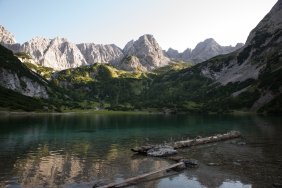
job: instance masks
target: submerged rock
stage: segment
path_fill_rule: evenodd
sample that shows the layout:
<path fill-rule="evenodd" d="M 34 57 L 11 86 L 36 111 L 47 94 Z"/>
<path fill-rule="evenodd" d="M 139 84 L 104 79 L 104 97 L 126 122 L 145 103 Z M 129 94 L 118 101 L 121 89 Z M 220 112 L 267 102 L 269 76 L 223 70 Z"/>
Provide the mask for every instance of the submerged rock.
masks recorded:
<path fill-rule="evenodd" d="M 167 145 L 163 146 L 157 146 L 152 148 L 147 151 L 147 155 L 157 157 L 163 157 L 172 155 L 177 154 L 177 152 L 173 147 L 169 146 L 165 146 Z"/>
<path fill-rule="evenodd" d="M 237 141 L 237 145 L 246 145 L 246 142 L 242 141 L 238 142 Z"/>
<path fill-rule="evenodd" d="M 184 163 L 186 167 L 197 167 L 199 164 L 197 160 L 193 159 L 181 159 L 183 160 L 179 160 Z"/>

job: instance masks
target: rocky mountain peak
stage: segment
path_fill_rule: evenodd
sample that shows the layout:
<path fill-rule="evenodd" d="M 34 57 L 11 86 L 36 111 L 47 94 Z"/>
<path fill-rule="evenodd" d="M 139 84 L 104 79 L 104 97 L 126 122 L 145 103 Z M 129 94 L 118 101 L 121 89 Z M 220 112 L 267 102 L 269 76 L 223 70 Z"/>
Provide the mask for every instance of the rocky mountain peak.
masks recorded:
<path fill-rule="evenodd" d="M 27 42 L 29 43 L 38 44 L 45 43 L 49 43 L 51 40 L 50 39 L 38 36 L 37 36 L 33 38 L 29 41 Z"/>
<path fill-rule="evenodd" d="M 141 41 L 146 44 L 149 45 L 149 44 L 153 45 L 157 43 L 156 40 L 153 35 L 149 34 L 145 34 L 141 36 L 138 38 L 138 41 L 141 42 Z"/>
<path fill-rule="evenodd" d="M 193 50 L 191 54 L 191 58 L 194 59 L 198 60 L 199 62 L 204 61 L 213 57 L 221 54 L 225 54 L 230 53 L 242 47 L 243 45 L 242 43 L 238 43 L 235 47 L 229 46 L 222 46 L 217 43 L 213 38 L 209 38 L 198 44 L 196 46 Z"/>
<path fill-rule="evenodd" d="M 184 52 L 180 53 L 178 51 L 171 48 L 166 51 L 165 54 L 168 57 L 175 60 L 190 61 L 194 62 L 195 64 L 201 62 L 202 62 L 215 56 L 222 54 L 226 54 L 235 51 L 245 45 L 242 43 L 238 43 L 235 47 L 231 46 L 222 46 L 217 43 L 213 38 L 209 38 L 197 44 L 196 47 L 192 50 L 188 47 Z"/>
<path fill-rule="evenodd" d="M 219 49 L 220 47 L 220 45 L 212 38 L 208 38 L 210 39 L 207 39 L 202 42 L 198 43 L 192 53 L 193 53 L 194 56 L 198 55 L 200 52 L 206 50 L 204 51 L 208 51 L 212 49 Z"/>
<path fill-rule="evenodd" d="M 170 61 L 169 57 L 174 60 L 178 60 L 200 62 L 208 59 L 217 55 L 231 52 L 241 47 L 243 45 L 239 44 L 235 47 L 230 46 L 226 47 L 220 46 L 214 39 L 210 38 L 198 44 L 194 50 L 188 49 L 181 53 L 171 48 L 167 52 L 162 50 L 153 35 L 147 34 L 140 37 L 135 41 L 133 40 L 127 43 L 123 50 L 113 44 L 105 45 L 90 43 L 75 44 L 70 42 L 65 38 L 57 37 L 53 39 L 50 39 L 42 37 L 36 37 L 23 44 L 14 44 L 15 41 L 12 34 L 11 34 L 1 26 L 1 31 L 0 35 L 3 45 L 14 52 L 24 52 L 30 54 L 35 61 L 33 62 L 44 66 L 51 67 L 56 70 L 61 70 L 69 68 L 74 68 L 83 65 L 90 65 L 96 63 L 108 63 L 116 67 L 124 67 L 138 64 L 139 70 L 150 70 L 167 65 Z M 130 56 L 134 56 L 133 63 L 123 63 L 123 60 Z M 137 66 L 125 68 L 129 71 Z M 125 65 L 120 66 L 121 62 Z"/>
<path fill-rule="evenodd" d="M 147 70 L 151 70 L 157 67 L 166 66 L 169 62 L 169 58 L 165 57 L 163 51 L 153 36 L 153 35 L 146 34 L 146 35 L 141 36 L 137 41 L 133 41 L 133 40 L 127 43 L 123 50 L 125 56 L 133 56 L 137 57 L 140 61 L 140 64 Z"/>
<path fill-rule="evenodd" d="M 69 42 L 66 38 L 57 37 L 51 40 L 51 42 L 52 45 L 60 45 L 65 43 L 68 44 L 73 44 Z"/>
<path fill-rule="evenodd" d="M 181 59 L 179 60 L 187 61 L 191 61 L 191 57 L 192 51 L 190 48 L 187 48 L 181 55 Z"/>
<path fill-rule="evenodd" d="M 200 44 L 202 43 L 208 45 L 220 45 L 212 38 L 208 38 L 206 39 L 202 42 Z"/>
<path fill-rule="evenodd" d="M 262 34 L 267 35 L 273 35 L 275 32 L 280 30 L 281 33 L 282 23 L 282 1 L 280 0 L 277 1 L 277 2 L 271 10 L 263 19 L 251 32 L 247 40 L 246 45 L 247 46 L 251 44 L 251 42 L 257 41 L 253 39 L 257 36 Z"/>
<path fill-rule="evenodd" d="M 180 58 L 181 56 L 179 52 L 177 52 L 179 51 L 172 48 L 169 48 L 166 52 L 167 57 L 174 59 Z"/>
<path fill-rule="evenodd" d="M 14 35 L 7 30 L 6 30 L 4 26 L 0 25 L 0 43 L 3 44 L 15 44 L 16 42 Z"/>
<path fill-rule="evenodd" d="M 125 45 L 123 52 L 127 55 L 135 53 L 140 49 L 142 49 L 142 52 L 146 53 L 147 52 L 153 51 L 157 51 L 161 49 L 157 42 L 153 36 L 154 35 L 146 34 L 142 36 L 136 41 L 132 40 Z"/>

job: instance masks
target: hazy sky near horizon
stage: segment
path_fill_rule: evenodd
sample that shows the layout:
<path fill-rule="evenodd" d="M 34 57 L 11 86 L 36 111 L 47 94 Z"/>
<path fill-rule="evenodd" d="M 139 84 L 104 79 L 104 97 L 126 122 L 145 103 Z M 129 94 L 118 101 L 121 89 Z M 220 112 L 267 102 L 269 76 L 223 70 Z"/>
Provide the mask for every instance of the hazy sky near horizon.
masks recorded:
<path fill-rule="evenodd" d="M 163 49 L 173 48 L 182 51 L 188 48 L 194 48 L 197 43 L 208 38 L 214 38 L 220 45 L 234 45 L 238 42 L 245 42 L 249 33 L 270 10 L 277 0 L 78 0 L 50 0 L 46 1 L 36 0 L 0 0 L 0 24 L 15 35 L 17 42 L 22 43 L 36 36 L 40 36 L 49 38 L 53 38 L 57 36 L 66 38 L 73 43 L 92 42 L 99 44 L 110 44 L 114 43 L 122 48 L 129 41 L 133 39 L 135 40 L 142 35 L 147 34 L 153 34 L 156 39 Z"/>

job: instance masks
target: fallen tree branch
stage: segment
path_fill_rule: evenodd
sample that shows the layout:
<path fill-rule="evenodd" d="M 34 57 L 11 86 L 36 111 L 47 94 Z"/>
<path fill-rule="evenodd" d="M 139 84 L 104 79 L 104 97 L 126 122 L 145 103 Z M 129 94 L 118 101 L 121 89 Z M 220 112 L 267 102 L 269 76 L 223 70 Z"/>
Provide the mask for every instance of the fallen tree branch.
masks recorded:
<path fill-rule="evenodd" d="M 173 149 L 177 149 L 186 147 L 190 147 L 200 145 L 216 142 L 227 140 L 231 139 L 238 138 L 241 136 L 240 132 L 236 131 L 231 131 L 224 134 L 220 134 L 213 136 L 202 138 L 190 139 L 182 141 L 179 141 L 171 143 L 166 144 L 165 146 L 169 146 L 173 148 Z M 152 149 L 155 148 L 159 148 L 163 146 L 157 145 L 145 145 L 147 146 L 143 146 L 131 149 L 134 153 L 135 152 L 142 154 L 148 154 L 147 152 Z"/>
<path fill-rule="evenodd" d="M 163 147 L 167 150 L 170 150 L 170 148 L 175 149 L 194 146 L 199 145 L 210 143 L 227 140 L 230 139 L 238 138 L 241 136 L 240 132 L 236 131 L 231 131 L 224 134 L 220 134 L 213 136 L 202 138 L 198 138 L 190 140 L 190 139 L 182 141 L 175 142 L 167 144 Z M 161 172 L 177 168 L 193 167 L 198 166 L 198 162 L 195 160 L 191 160 L 171 158 L 171 159 L 175 161 L 180 161 L 177 163 L 169 166 L 152 172 L 147 173 L 134 177 L 126 179 L 121 182 L 117 183 L 113 183 L 99 187 L 100 188 L 110 188 L 123 186 L 134 183 L 136 181 L 147 177 Z M 136 148 L 130 149 L 133 151 L 138 153 L 149 154 L 151 149 L 152 150 L 157 149 L 161 150 L 162 146 L 158 145 L 145 145 L 147 146 L 143 146 Z"/>
<path fill-rule="evenodd" d="M 147 177 L 161 172 L 173 169 L 178 167 L 182 167 L 185 166 L 185 162 L 180 162 L 175 164 L 174 164 L 164 168 L 151 172 L 147 173 L 134 177 L 126 179 L 121 182 L 117 183 L 113 183 L 99 187 L 97 188 L 108 188 L 119 187 L 124 185 L 124 186 L 134 182 L 136 181 Z"/>

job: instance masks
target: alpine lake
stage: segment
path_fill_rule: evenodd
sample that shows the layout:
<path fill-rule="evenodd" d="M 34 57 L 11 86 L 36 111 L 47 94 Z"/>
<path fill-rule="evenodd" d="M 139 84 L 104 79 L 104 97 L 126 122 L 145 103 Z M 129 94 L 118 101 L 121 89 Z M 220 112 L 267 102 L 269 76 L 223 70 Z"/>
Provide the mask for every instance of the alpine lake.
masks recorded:
<path fill-rule="evenodd" d="M 170 115 L 144 114 L 115 114 L 81 113 L 51 114 L 8 114 L 2 113 L 0 117 L 0 187 L 64 187 L 68 188 L 83 187 L 92 187 L 96 185 L 122 181 L 122 180 L 165 167 L 175 162 L 163 158 L 143 156 L 135 154 L 129 149 L 146 144 L 161 144 L 200 136 L 204 137 L 227 132 L 231 130 L 241 131 L 242 138 L 187 148 L 178 149 L 178 154 L 186 158 L 198 160 L 199 166 L 195 168 L 188 168 L 182 171 L 173 171 L 157 174 L 127 187 L 150 188 L 182 188 L 218 187 L 223 188 L 276 187 L 282 186 L 282 118 L 265 116 L 249 115 Z"/>

